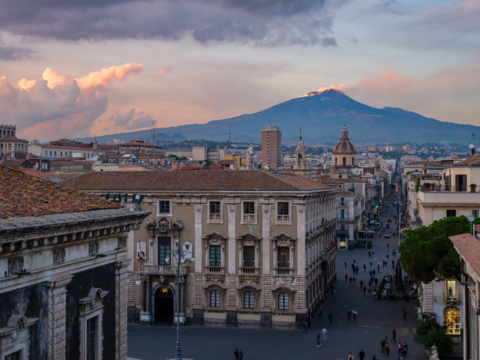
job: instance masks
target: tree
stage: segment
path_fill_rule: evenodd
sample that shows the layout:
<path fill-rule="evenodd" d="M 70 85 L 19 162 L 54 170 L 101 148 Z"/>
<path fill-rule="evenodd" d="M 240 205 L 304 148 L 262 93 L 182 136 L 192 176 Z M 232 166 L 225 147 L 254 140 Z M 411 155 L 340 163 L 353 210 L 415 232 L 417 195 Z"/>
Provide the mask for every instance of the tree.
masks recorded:
<path fill-rule="evenodd" d="M 429 351 L 432 346 L 435 345 L 437 346 L 439 355 L 444 355 L 453 353 L 454 347 L 454 342 L 450 336 L 446 334 L 446 327 L 441 325 L 432 317 L 428 317 L 417 323 L 414 333 L 414 342 L 420 343 L 424 345 L 426 350 Z"/>
<path fill-rule="evenodd" d="M 468 233 L 471 231 L 471 226 L 465 216 L 451 217 L 435 221 L 431 225 L 418 228 L 409 231 L 403 243 L 399 245 L 398 250 L 401 255 L 400 259 L 402 267 L 407 273 L 415 279 L 427 283 L 444 278 L 451 278 L 457 276 L 460 271 L 460 258 L 449 238 L 451 236 Z"/>

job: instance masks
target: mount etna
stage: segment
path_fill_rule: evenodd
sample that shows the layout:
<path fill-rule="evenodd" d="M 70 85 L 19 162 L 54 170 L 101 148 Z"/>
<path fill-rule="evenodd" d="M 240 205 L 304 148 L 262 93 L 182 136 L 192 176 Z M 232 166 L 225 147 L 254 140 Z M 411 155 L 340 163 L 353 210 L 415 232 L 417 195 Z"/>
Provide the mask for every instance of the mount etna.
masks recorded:
<path fill-rule="evenodd" d="M 341 135 L 341 129 L 345 123 L 348 127 L 351 140 L 355 142 L 443 142 L 468 142 L 471 138 L 472 133 L 480 132 L 480 127 L 440 121 L 398 108 L 388 107 L 380 109 L 368 106 L 354 100 L 338 90 L 329 89 L 312 95 L 292 99 L 253 114 L 246 114 L 227 119 L 210 121 L 204 124 L 196 124 L 157 129 L 156 139 L 168 139 L 173 136 L 177 141 L 182 138 L 214 140 L 218 141 L 227 140 L 230 123 L 232 132 L 232 141 L 259 141 L 262 127 L 270 123 L 279 127 L 282 132 L 284 141 L 297 141 L 300 127 L 305 141 L 312 142 L 336 141 Z M 99 141 L 103 142 L 116 138 L 128 141 L 134 139 L 151 139 L 151 129 L 127 133 L 108 135 L 98 137 Z"/>

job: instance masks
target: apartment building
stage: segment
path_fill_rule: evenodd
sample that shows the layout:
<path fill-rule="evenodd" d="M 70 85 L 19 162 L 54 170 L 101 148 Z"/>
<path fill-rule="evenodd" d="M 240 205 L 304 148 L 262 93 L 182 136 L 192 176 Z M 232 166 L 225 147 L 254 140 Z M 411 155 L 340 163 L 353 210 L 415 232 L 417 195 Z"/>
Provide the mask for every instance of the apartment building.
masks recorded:
<path fill-rule="evenodd" d="M 282 160 L 281 148 L 282 134 L 279 128 L 270 124 L 262 128 L 261 133 L 261 142 L 262 156 L 261 158 L 262 168 L 266 169 L 266 166 L 269 170 L 281 168 L 281 158 Z"/>

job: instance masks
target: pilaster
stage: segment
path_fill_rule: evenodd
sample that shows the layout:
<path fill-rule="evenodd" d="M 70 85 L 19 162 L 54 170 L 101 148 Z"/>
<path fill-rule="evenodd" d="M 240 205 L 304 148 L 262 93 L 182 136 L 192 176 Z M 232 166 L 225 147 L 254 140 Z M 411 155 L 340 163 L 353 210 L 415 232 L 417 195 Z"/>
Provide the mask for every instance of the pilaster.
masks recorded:
<path fill-rule="evenodd" d="M 127 323 L 128 319 L 127 312 L 127 269 L 132 259 L 125 259 L 116 262 L 115 265 L 116 272 L 115 273 L 115 303 L 116 307 L 115 312 L 115 360 L 127 360 Z"/>
<path fill-rule="evenodd" d="M 70 282 L 73 277 L 71 274 L 58 279 L 49 281 L 47 282 L 48 290 L 48 360 L 65 360 L 66 336 L 66 287 Z"/>

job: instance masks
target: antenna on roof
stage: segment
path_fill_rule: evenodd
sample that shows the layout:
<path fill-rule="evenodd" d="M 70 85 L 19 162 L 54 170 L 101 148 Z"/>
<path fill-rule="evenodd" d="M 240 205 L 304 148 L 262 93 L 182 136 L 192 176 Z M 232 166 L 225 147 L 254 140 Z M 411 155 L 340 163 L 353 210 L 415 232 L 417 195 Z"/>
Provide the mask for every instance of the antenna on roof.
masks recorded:
<path fill-rule="evenodd" d="M 302 138 L 301 132 L 302 130 L 300 126 L 300 140 L 301 142 Z"/>

